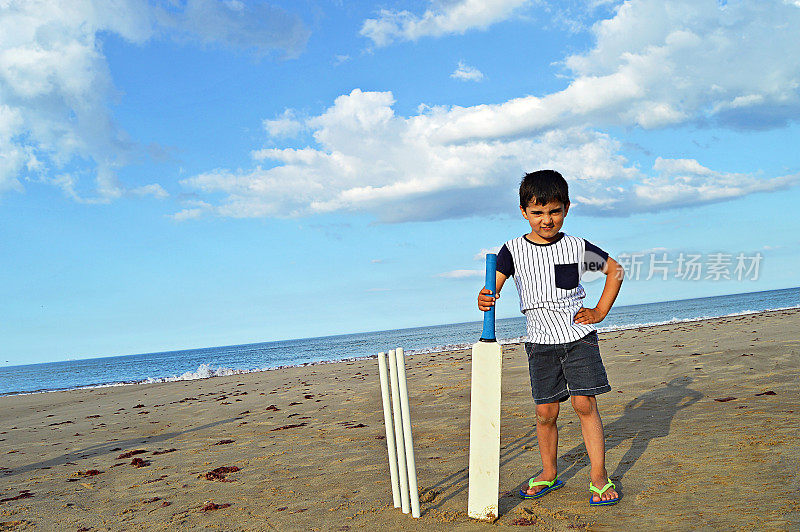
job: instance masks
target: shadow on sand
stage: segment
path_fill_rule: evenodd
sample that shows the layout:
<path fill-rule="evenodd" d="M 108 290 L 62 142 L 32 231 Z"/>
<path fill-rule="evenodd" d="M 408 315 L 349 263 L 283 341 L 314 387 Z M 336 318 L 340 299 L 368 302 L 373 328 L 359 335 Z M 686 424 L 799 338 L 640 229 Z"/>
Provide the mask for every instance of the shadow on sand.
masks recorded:
<path fill-rule="evenodd" d="M 671 423 L 678 411 L 697 402 L 704 395 L 688 387 L 694 380 L 690 377 L 675 378 L 665 385 L 642 394 L 626 405 L 620 418 L 604 425 L 606 452 L 629 441 L 631 445 L 610 476 L 618 486 L 618 491 L 622 492 L 621 480 L 645 452 L 651 440 L 669 435 Z M 501 452 L 500 462 L 502 466 L 524 456 L 526 460 L 539 464 L 538 453 L 534 458 L 531 454 L 537 446 L 535 427 L 521 437 L 505 445 Z M 467 488 L 468 470 L 464 468 L 446 477 L 427 489 L 441 493 L 428 508 L 438 508 Z M 562 453 L 558 460 L 559 478 L 564 481 L 571 479 L 582 469 L 590 465 L 585 445 L 581 443 Z M 519 490 L 527 487 L 527 478 L 508 492 L 501 487 L 499 506 L 500 515 L 506 515 L 523 501 L 518 494 Z M 586 489 L 588 501 L 588 472 Z"/>

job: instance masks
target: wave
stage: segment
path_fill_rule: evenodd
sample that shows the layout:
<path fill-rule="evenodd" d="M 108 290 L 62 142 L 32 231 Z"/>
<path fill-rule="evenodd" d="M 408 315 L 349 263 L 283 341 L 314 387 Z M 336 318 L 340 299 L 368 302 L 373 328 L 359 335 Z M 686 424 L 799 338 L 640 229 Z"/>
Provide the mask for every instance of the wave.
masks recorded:
<path fill-rule="evenodd" d="M 187 371 L 179 375 L 160 377 L 149 377 L 143 380 L 111 382 L 54 389 L 44 389 L 29 391 L 15 391 L 0 393 L 0 397 L 11 395 L 27 395 L 41 393 L 51 393 L 61 391 L 94 389 L 109 387 L 160 383 L 206 379 L 218 377 L 278 370 L 282 369 L 367 360 L 376 358 L 378 353 L 369 355 L 322 360 L 249 369 L 241 369 L 221 366 L 216 368 L 208 363 L 201 363 L 195 371 Z M 720 315 L 707 315 L 689 318 L 679 318 L 675 317 L 661 321 L 607 326 L 598 328 L 599 333 L 667 325 L 679 323 L 688 323 L 720 318 L 731 317 L 787 310 L 800 309 L 799 305 L 756 310 L 746 310 Z M 410 356 L 422 354 L 430 354 L 470 349 L 473 343 L 455 343 L 422 348 L 404 350 L 405 355 Z M 499 343 L 503 345 L 519 344 L 525 341 L 525 336 L 499 338 Z"/>
<path fill-rule="evenodd" d="M 203 362 L 196 371 L 188 371 L 178 376 L 150 378 L 138 382 L 135 384 L 145 384 L 203 379 L 215 377 L 243 374 L 260 371 L 259 369 L 239 369 L 224 367 L 219 367 L 215 369 L 209 364 Z"/>
<path fill-rule="evenodd" d="M 757 310 L 744 310 L 726 314 L 714 315 L 706 315 L 698 317 L 686 318 L 680 318 L 674 317 L 670 319 L 661 321 L 607 326 L 597 328 L 598 332 L 605 332 L 636 329 L 641 328 L 683 323 L 697 322 L 706 320 L 756 314 L 786 310 L 800 309 L 800 305 L 793 305 L 795 306 L 780 307 Z"/>

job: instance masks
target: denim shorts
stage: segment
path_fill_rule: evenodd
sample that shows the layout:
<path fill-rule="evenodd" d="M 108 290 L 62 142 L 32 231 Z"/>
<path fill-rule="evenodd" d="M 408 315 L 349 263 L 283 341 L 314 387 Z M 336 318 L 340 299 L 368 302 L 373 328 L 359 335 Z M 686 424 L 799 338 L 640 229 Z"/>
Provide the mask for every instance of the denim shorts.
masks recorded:
<path fill-rule="evenodd" d="M 532 392 L 535 404 L 541 404 L 565 401 L 570 395 L 592 396 L 607 392 L 611 390 L 599 350 L 597 332 L 593 331 L 581 339 L 563 344 L 541 344 L 525 343 L 525 348 L 528 359 Z"/>

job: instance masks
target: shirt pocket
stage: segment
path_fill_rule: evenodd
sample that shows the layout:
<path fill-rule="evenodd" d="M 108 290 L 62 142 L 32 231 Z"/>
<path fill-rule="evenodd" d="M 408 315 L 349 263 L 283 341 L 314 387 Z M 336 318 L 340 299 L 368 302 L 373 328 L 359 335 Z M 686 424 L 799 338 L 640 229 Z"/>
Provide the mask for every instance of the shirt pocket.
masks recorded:
<path fill-rule="evenodd" d="M 571 263 L 567 264 L 554 264 L 554 270 L 555 284 L 557 288 L 568 290 L 575 289 L 579 283 L 579 271 L 577 263 Z"/>

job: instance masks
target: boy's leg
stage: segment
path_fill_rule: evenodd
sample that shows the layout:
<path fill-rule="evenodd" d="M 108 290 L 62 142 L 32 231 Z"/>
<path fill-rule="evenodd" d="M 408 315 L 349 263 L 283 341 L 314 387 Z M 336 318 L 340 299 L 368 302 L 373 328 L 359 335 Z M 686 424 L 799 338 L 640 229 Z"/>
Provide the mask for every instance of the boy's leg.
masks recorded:
<path fill-rule="evenodd" d="M 537 435 L 543 470 L 534 480 L 543 480 L 550 481 L 554 480 L 557 474 L 556 460 L 557 456 L 558 434 L 556 422 L 559 413 L 560 401 L 566 400 L 569 394 L 565 377 L 560 363 L 559 356 L 564 351 L 560 344 L 538 344 L 526 343 L 525 347 L 528 358 L 532 393 L 536 406 L 536 417 Z M 544 487 L 536 486 L 527 490 L 528 495 L 532 495 L 540 491 Z"/>
<path fill-rule="evenodd" d="M 600 354 L 597 333 L 593 331 L 582 338 L 567 345 L 567 355 L 562 363 L 570 391 L 572 404 L 579 417 L 584 440 L 591 463 L 590 481 L 598 489 L 602 489 L 608 481 L 605 463 L 605 449 L 603 428 L 595 396 L 611 390 Z M 594 501 L 615 499 L 618 493 L 610 488 L 600 497 L 592 491 Z"/>
<path fill-rule="evenodd" d="M 557 454 L 558 440 L 557 419 L 560 406 L 560 402 L 536 404 L 537 434 L 538 444 L 543 468 L 542 473 L 535 478 L 536 481 L 544 480 L 551 481 L 555 479 L 557 474 Z M 543 486 L 536 486 L 528 488 L 527 493 L 533 495 L 545 487 Z"/>
<path fill-rule="evenodd" d="M 605 465 L 605 452 L 603 427 L 595 396 L 584 396 L 576 395 L 571 397 L 572 405 L 580 420 L 582 433 L 591 464 L 590 480 L 597 489 L 602 489 L 608 481 L 608 475 Z M 601 497 L 594 493 L 592 500 L 596 501 L 613 499 L 617 497 L 617 493 L 613 488 L 609 488 Z"/>

